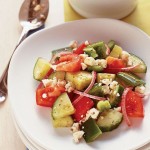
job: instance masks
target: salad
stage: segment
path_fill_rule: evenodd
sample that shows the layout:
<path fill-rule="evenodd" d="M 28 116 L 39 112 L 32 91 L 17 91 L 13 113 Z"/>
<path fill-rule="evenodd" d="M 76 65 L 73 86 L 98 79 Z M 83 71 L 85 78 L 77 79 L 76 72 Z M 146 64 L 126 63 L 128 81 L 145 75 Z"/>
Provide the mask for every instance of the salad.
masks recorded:
<path fill-rule="evenodd" d="M 69 127 L 72 133 L 74 141 L 77 143 L 83 138 L 88 143 L 93 141 L 102 136 L 104 132 L 109 132 L 119 127 L 124 119 L 129 127 L 133 125 L 130 118 L 144 117 L 143 99 L 145 96 L 145 81 L 136 74 L 142 73 L 146 73 L 147 67 L 143 60 L 137 56 L 124 50 L 114 41 L 112 39 L 107 43 L 101 41 L 93 43 L 86 41 L 80 44 L 76 41 L 72 41 L 68 47 L 52 51 L 52 58 L 50 61 L 40 57 L 37 60 L 34 67 L 33 72 L 34 79 L 40 82 L 36 90 L 36 101 L 37 105 L 51 108 L 51 118 L 54 128 L 65 127 Z"/>

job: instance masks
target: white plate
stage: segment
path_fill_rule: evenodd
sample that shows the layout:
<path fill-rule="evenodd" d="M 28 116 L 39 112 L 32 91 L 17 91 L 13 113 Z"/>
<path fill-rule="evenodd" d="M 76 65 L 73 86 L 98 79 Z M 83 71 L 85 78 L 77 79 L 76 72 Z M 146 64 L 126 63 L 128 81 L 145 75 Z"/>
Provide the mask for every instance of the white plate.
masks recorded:
<path fill-rule="evenodd" d="M 74 150 L 78 149 L 83 150 L 93 150 L 104 149 L 111 150 L 109 149 L 121 150 L 119 149 L 125 150 L 134 149 L 144 145 L 150 141 L 150 132 L 149 128 L 150 124 L 150 120 L 149 116 L 150 112 L 150 102 L 145 102 L 145 115 L 144 119 L 138 119 L 133 121 L 133 126 L 129 128 L 123 121 L 122 125 L 119 128 L 109 133 L 103 134 L 99 139 L 94 142 L 90 144 L 86 144 L 84 140 L 79 144 L 75 144 L 72 139 L 69 129 L 53 129 L 50 119 L 50 110 L 51 109 L 37 106 L 35 100 L 35 90 L 38 83 L 33 79 L 33 68 L 37 58 L 39 57 L 43 57 L 47 59 L 51 57 L 51 50 L 67 46 L 70 41 L 74 40 L 83 41 L 88 40 L 92 42 L 100 40 L 108 41 L 113 38 L 118 44 L 122 46 L 124 50 L 134 53 L 144 59 L 148 67 L 148 71 L 146 77 L 146 81 L 148 86 L 150 86 L 150 74 L 149 70 L 150 66 L 149 52 L 150 46 L 150 38 L 143 32 L 137 28 L 126 23 L 117 20 L 109 19 L 86 19 L 83 20 L 67 23 L 51 28 L 45 29 L 36 33 L 28 38 L 19 46 L 12 59 L 9 70 L 8 83 L 9 96 L 14 115 L 16 119 L 21 130 L 28 135 L 29 138 L 42 147 L 48 150 L 60 150 L 60 148 L 63 150 L 69 149 Z"/>
<path fill-rule="evenodd" d="M 41 147 L 26 135 L 25 135 L 21 129 L 20 128 L 13 114 L 12 112 L 12 114 L 13 122 L 17 131 L 18 134 L 22 141 L 29 150 L 46 150 Z"/>

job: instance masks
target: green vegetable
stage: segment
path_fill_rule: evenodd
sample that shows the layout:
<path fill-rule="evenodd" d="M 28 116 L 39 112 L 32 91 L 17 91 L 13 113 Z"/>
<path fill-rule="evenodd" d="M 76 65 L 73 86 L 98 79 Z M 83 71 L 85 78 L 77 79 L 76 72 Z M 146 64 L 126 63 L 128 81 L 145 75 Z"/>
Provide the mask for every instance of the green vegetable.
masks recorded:
<path fill-rule="evenodd" d="M 97 108 L 100 112 L 104 112 L 103 111 L 111 108 L 111 106 L 108 100 L 104 100 L 106 101 L 99 101 L 97 104 Z"/>
<path fill-rule="evenodd" d="M 123 119 L 123 117 L 122 113 L 119 112 L 115 110 L 111 109 L 110 109 L 108 110 L 107 110 L 101 113 L 97 121 L 97 123 L 102 132 L 106 132 L 111 131 L 114 129 L 115 129 L 119 126 Z"/>
<path fill-rule="evenodd" d="M 56 71 L 52 73 L 49 77 L 49 79 L 53 79 L 55 77 L 58 79 L 64 80 L 65 78 L 65 72 L 63 71 Z"/>
<path fill-rule="evenodd" d="M 88 120 L 81 125 L 81 129 L 85 132 L 83 136 L 86 142 L 88 143 L 93 141 L 101 135 L 102 133 L 100 129 L 96 123 L 96 121 L 94 119 L 90 118 Z"/>
<path fill-rule="evenodd" d="M 116 75 L 115 74 L 105 73 L 97 73 L 97 78 L 96 79 L 98 83 L 102 80 L 105 79 L 110 79 L 114 80 Z"/>
<path fill-rule="evenodd" d="M 47 73 L 51 68 L 50 64 L 46 59 L 42 58 L 38 58 L 35 64 L 33 72 L 33 76 L 35 80 L 39 80 L 39 81 L 43 79 L 46 75 Z"/>
<path fill-rule="evenodd" d="M 74 114 L 75 110 L 71 102 L 69 97 L 68 97 L 67 93 L 64 93 L 60 95 L 55 102 L 52 108 L 52 117 L 55 119 L 63 118 L 64 117 Z"/>
<path fill-rule="evenodd" d="M 88 94 L 98 96 L 104 96 L 104 94 L 103 87 L 97 83 L 90 89 L 90 92 L 89 90 Z"/>
<path fill-rule="evenodd" d="M 109 97 L 109 101 L 111 106 L 114 107 L 118 105 L 120 103 L 122 94 L 124 90 L 124 89 L 121 85 L 117 85 L 112 91 L 112 92 Z"/>
<path fill-rule="evenodd" d="M 128 84 L 126 85 L 134 87 L 140 85 L 145 84 L 145 82 L 137 76 L 135 74 L 124 72 L 119 72 L 117 75 L 118 78 L 122 80 L 122 82 L 125 82 L 125 84 Z"/>
<path fill-rule="evenodd" d="M 81 91 L 88 87 L 88 86 L 90 83 L 92 79 L 92 74 L 90 72 L 84 71 L 80 71 L 75 73 L 67 72 L 66 73 L 66 78 L 65 76 L 66 81 L 68 81 L 72 83 L 77 90 Z"/>
<path fill-rule="evenodd" d="M 108 55 L 116 58 L 119 58 L 122 52 L 122 48 L 120 46 L 116 45 L 115 45 L 110 54 Z"/>
<path fill-rule="evenodd" d="M 97 58 L 98 56 L 98 55 L 93 47 L 87 47 L 83 49 L 85 50 L 83 51 L 87 54 L 88 54 L 89 57 Z"/>
<path fill-rule="evenodd" d="M 108 43 L 108 47 L 110 48 L 110 52 L 114 47 L 115 45 L 115 41 L 114 40 L 110 40 Z"/>
<path fill-rule="evenodd" d="M 52 55 L 54 55 L 61 52 L 68 52 L 72 51 L 72 48 L 70 47 L 63 47 L 65 48 L 56 49 L 52 51 Z"/>
<path fill-rule="evenodd" d="M 52 116 L 52 123 L 55 128 L 62 127 L 71 127 L 73 124 L 73 120 L 71 116 L 67 116 L 62 118 L 56 119 L 55 120 Z"/>
<path fill-rule="evenodd" d="M 96 49 L 97 55 L 98 53 L 98 58 L 103 59 L 105 59 L 107 56 L 106 51 L 107 49 L 104 42 L 102 42 L 102 44 Z"/>
<path fill-rule="evenodd" d="M 147 67 L 145 63 L 142 59 L 135 55 L 131 54 L 130 53 L 129 60 L 131 60 L 132 64 L 133 62 L 132 66 L 134 66 L 139 65 L 139 66 L 133 69 L 132 72 L 135 73 L 146 73 L 147 71 Z"/>
<path fill-rule="evenodd" d="M 104 68 L 100 66 L 96 65 L 94 66 L 89 66 L 87 67 L 87 71 L 92 72 L 93 71 L 98 72 L 102 72 Z"/>

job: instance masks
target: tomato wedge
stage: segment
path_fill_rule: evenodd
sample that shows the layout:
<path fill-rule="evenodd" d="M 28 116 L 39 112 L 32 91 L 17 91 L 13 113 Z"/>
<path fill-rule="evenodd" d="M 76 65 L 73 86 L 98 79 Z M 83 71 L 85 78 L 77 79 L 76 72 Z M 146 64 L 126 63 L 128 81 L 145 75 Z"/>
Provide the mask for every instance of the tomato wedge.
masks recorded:
<path fill-rule="evenodd" d="M 49 88 L 45 88 L 37 89 L 36 92 L 36 101 L 37 105 L 48 107 L 52 107 L 54 102 L 55 102 L 56 98 L 57 97 L 49 97 L 48 93 L 52 91 L 54 89 L 47 87 Z"/>
<path fill-rule="evenodd" d="M 58 96 L 60 96 L 62 92 L 63 93 L 65 90 L 65 88 L 60 86 L 50 87 L 49 85 L 48 87 L 40 88 L 36 90 L 36 101 L 37 105 L 48 107 L 52 107 L 54 103 Z"/>
<path fill-rule="evenodd" d="M 110 73 L 115 73 L 113 74 L 120 72 L 121 70 L 121 68 L 125 68 L 126 66 L 125 62 L 121 59 L 112 57 L 110 56 L 109 56 L 106 58 L 107 62 L 107 68 L 105 68 L 103 72 Z"/>
<path fill-rule="evenodd" d="M 144 117 L 144 113 L 143 104 L 142 97 L 135 92 L 131 90 L 127 93 L 126 100 L 126 111 L 128 116 L 131 117 Z"/>
<path fill-rule="evenodd" d="M 106 58 L 107 62 L 107 68 L 122 68 L 126 67 L 126 65 L 124 61 L 122 59 L 116 58 L 109 56 Z"/>
<path fill-rule="evenodd" d="M 63 55 L 59 58 L 58 62 L 59 62 L 56 67 L 56 70 L 59 71 L 73 72 L 80 71 L 81 69 L 81 57 L 80 59 L 79 55 L 75 54 L 71 53 L 73 54 L 69 54 Z"/>
<path fill-rule="evenodd" d="M 88 110 L 89 110 L 93 107 L 94 103 L 91 99 L 87 97 L 84 97 L 79 100 L 81 101 L 78 101 L 78 102 L 74 104 L 74 108 L 76 109 L 75 114 L 73 116 L 74 119 L 78 122 L 84 118 Z"/>
<path fill-rule="evenodd" d="M 82 54 L 84 53 L 83 49 L 87 46 L 86 45 L 85 43 L 82 43 L 77 49 L 72 52 L 75 54 L 79 54 L 77 55 Z"/>

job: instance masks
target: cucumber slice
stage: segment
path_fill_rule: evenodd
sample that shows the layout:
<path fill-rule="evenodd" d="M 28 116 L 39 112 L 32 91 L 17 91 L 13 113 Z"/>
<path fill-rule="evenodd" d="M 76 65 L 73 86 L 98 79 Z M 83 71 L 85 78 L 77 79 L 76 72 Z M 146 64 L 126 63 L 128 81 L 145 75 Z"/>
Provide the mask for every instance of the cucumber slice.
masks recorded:
<path fill-rule="evenodd" d="M 65 78 L 65 72 L 63 71 L 55 71 L 57 72 L 53 72 L 49 77 L 49 79 L 53 79 L 55 77 L 58 79 L 64 80 Z"/>
<path fill-rule="evenodd" d="M 115 41 L 114 40 L 110 40 L 108 43 L 108 46 L 110 49 L 111 52 L 112 50 L 113 49 L 115 45 Z"/>
<path fill-rule="evenodd" d="M 64 117 L 74 114 L 75 110 L 71 102 L 69 97 L 68 97 L 67 93 L 64 93 L 60 95 L 55 102 L 52 108 L 52 117 L 55 119 L 63 118 Z"/>
<path fill-rule="evenodd" d="M 90 72 L 84 71 L 80 71 L 75 73 L 67 72 L 66 74 L 66 78 L 65 76 L 66 81 L 68 81 L 72 83 L 77 90 L 81 91 L 88 87 L 88 86 L 90 83 L 92 79 L 92 74 Z"/>
<path fill-rule="evenodd" d="M 53 116 L 52 119 L 52 123 L 55 128 L 62 127 L 71 127 L 73 124 L 73 120 L 71 116 L 67 116 L 62 118 L 57 119 L 53 119 Z"/>
<path fill-rule="evenodd" d="M 109 97 L 109 100 L 111 107 L 115 107 L 116 106 L 120 103 L 122 94 L 124 90 L 123 86 L 119 85 L 117 85 L 112 91 L 112 92 Z"/>
<path fill-rule="evenodd" d="M 99 137 L 102 133 L 102 132 L 96 123 L 96 121 L 94 119 L 90 118 L 88 120 L 81 125 L 81 129 L 85 132 L 83 136 L 83 137 L 87 143 L 94 141 L 95 139 Z"/>
<path fill-rule="evenodd" d="M 126 85 L 134 87 L 137 86 L 145 84 L 145 82 L 137 76 L 135 74 L 124 72 L 119 72 L 117 75 L 118 78 L 122 80 L 122 83 L 123 81 Z"/>
<path fill-rule="evenodd" d="M 41 80 L 46 76 L 47 72 L 51 69 L 51 65 L 50 64 L 46 59 L 42 58 L 38 58 L 35 64 L 33 72 L 33 76 L 35 80 L 39 80 L 40 81 Z"/>
<path fill-rule="evenodd" d="M 138 67 L 133 69 L 132 72 L 137 73 L 146 73 L 147 71 L 147 67 L 145 63 L 142 59 L 137 56 L 133 54 L 130 54 L 129 59 L 129 61 L 131 61 L 133 66 L 140 65 Z"/>
<path fill-rule="evenodd" d="M 110 54 L 108 55 L 116 58 L 119 58 L 122 52 L 122 48 L 120 46 L 116 45 L 115 45 Z"/>
<path fill-rule="evenodd" d="M 110 79 L 114 80 L 116 75 L 115 74 L 103 73 L 98 73 L 97 76 L 96 81 L 97 79 L 98 84 L 101 80 L 106 79 Z"/>
<path fill-rule="evenodd" d="M 107 100 L 103 101 L 99 101 L 97 104 L 97 108 L 100 112 L 104 112 L 103 111 L 111 108 L 110 102 Z"/>
<path fill-rule="evenodd" d="M 119 112 L 115 110 L 111 109 L 110 109 L 108 110 L 107 110 L 101 113 L 97 121 L 97 123 L 102 132 L 106 132 L 111 131 L 114 129 L 116 129 L 121 123 L 123 119 L 123 117 L 122 113 Z"/>

